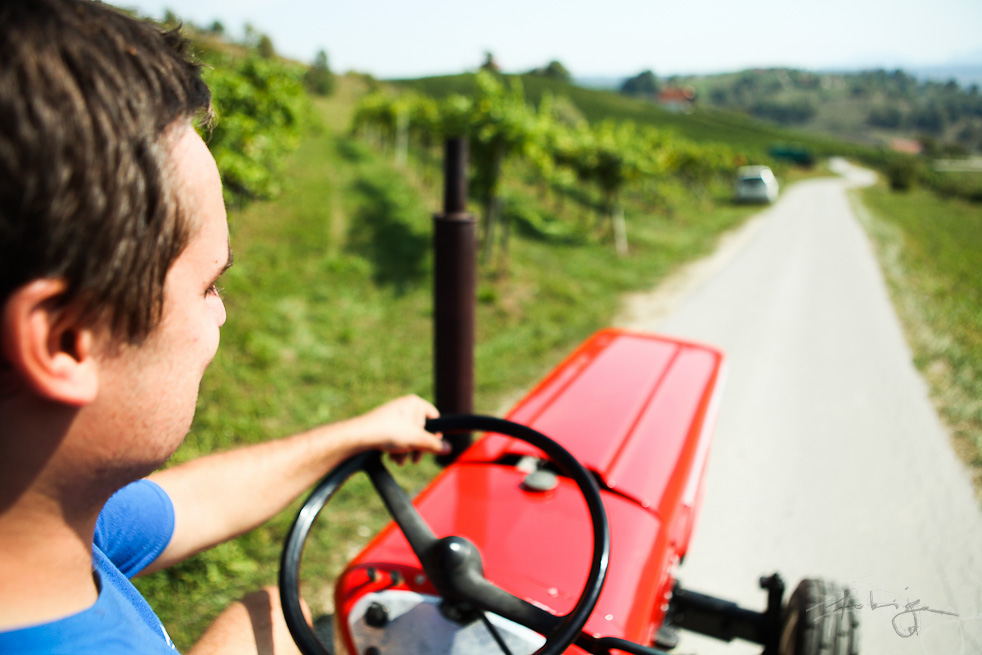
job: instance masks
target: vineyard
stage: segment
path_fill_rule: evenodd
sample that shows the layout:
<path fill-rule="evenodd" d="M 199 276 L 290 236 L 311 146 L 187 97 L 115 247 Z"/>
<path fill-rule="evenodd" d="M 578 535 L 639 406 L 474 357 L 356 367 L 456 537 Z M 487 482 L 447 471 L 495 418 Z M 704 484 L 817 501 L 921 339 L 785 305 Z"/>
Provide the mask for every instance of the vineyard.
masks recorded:
<path fill-rule="evenodd" d="M 472 171 L 471 192 L 481 208 L 482 244 L 486 257 L 495 252 L 507 253 L 510 230 L 502 204 L 502 179 L 507 175 L 521 177 L 542 198 L 575 214 L 593 213 L 593 228 L 607 235 L 620 255 L 628 254 L 629 242 L 623 199 L 629 193 L 637 203 L 653 210 L 670 208 L 669 196 L 680 191 L 704 195 L 714 182 L 729 181 L 736 167 L 748 162 L 748 156 L 724 144 L 702 144 L 682 138 L 669 131 L 624 120 L 604 120 L 590 124 L 566 97 L 544 93 L 536 107 L 527 102 L 520 77 L 502 78 L 484 70 L 475 76 L 476 89 L 472 95 L 452 94 L 440 99 L 411 90 L 400 93 L 377 91 L 363 98 L 356 111 L 352 131 L 380 151 L 391 152 L 396 166 L 406 166 L 411 150 L 422 167 L 431 167 L 438 157 L 438 147 L 444 137 L 465 136 L 469 139 Z"/>

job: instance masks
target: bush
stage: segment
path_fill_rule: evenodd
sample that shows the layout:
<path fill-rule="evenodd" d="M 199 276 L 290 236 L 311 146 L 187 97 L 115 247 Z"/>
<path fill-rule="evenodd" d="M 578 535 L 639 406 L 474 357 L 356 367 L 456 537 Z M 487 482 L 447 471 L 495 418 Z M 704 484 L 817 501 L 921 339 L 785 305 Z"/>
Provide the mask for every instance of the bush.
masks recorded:
<path fill-rule="evenodd" d="M 317 54 L 313 63 L 304 76 L 304 81 L 307 88 L 311 93 L 322 96 L 327 96 L 334 92 L 336 81 L 333 73 L 329 68 L 327 55 L 324 50 L 320 50 Z"/>
<path fill-rule="evenodd" d="M 226 202 L 235 205 L 250 199 L 276 196 L 280 189 L 280 175 L 284 157 L 297 147 L 304 125 L 312 116 L 311 103 L 302 83 L 303 68 L 276 60 L 251 55 L 241 59 L 219 58 L 205 72 L 205 78 L 212 91 L 216 118 L 215 126 L 207 140 L 221 172 Z"/>
<path fill-rule="evenodd" d="M 890 188 L 895 191 L 906 191 L 912 188 L 915 184 L 919 176 L 919 166 L 917 161 L 911 157 L 895 157 L 887 163 L 884 171 L 887 176 Z"/>
<path fill-rule="evenodd" d="M 932 189 L 940 198 L 960 198 L 973 203 L 982 203 L 982 175 L 967 173 L 945 173 L 936 171 L 928 175 L 924 183 Z"/>
<path fill-rule="evenodd" d="M 622 84 L 620 88 L 620 92 L 626 95 L 654 98 L 660 90 L 660 86 L 657 78 L 651 70 L 646 70 L 633 77 L 626 79 Z"/>

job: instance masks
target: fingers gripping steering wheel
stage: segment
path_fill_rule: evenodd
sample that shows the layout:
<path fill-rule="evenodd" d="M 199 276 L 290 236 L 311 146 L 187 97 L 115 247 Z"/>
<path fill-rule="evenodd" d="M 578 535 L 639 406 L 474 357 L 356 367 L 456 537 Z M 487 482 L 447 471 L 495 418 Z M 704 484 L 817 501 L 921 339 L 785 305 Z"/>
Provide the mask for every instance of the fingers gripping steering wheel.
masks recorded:
<path fill-rule="evenodd" d="M 478 549 L 465 539 L 453 536 L 437 538 L 416 511 L 408 497 L 384 466 L 379 451 L 370 451 L 351 457 L 327 474 L 308 498 L 295 519 L 284 545 L 279 580 L 280 593 L 285 618 L 294 640 L 305 655 L 330 655 L 305 619 L 301 607 L 299 587 L 300 560 L 307 536 L 318 513 L 348 478 L 359 470 L 367 474 L 390 514 L 406 538 L 432 583 L 445 601 L 493 613 L 525 626 L 545 636 L 547 640 L 534 655 L 558 655 L 577 639 L 597 602 L 606 576 L 610 544 L 609 530 L 598 487 L 591 474 L 562 446 L 535 430 L 510 421 L 486 416 L 460 415 L 428 420 L 425 428 L 432 432 L 491 432 L 505 435 L 527 442 L 542 451 L 576 483 L 587 504 L 593 528 L 593 553 L 590 571 L 583 589 L 573 609 L 565 615 L 557 616 L 507 592 L 485 579 Z"/>

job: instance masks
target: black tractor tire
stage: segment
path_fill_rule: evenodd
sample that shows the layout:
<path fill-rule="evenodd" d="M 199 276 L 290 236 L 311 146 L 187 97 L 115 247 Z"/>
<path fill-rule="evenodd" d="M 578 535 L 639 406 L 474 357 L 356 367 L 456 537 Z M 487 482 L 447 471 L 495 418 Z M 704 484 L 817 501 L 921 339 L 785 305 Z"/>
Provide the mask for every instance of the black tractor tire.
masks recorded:
<path fill-rule="evenodd" d="M 830 581 L 819 579 L 803 579 L 791 596 L 784 610 L 778 655 L 859 655 L 859 620 L 857 612 L 859 606 L 852 591 Z"/>

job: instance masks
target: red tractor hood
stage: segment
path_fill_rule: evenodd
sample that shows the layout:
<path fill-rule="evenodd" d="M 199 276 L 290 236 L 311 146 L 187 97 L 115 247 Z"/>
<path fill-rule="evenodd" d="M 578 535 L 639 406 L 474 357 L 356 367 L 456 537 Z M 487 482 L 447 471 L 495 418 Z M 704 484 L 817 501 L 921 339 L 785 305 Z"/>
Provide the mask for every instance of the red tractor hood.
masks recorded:
<path fill-rule="evenodd" d="M 517 405 L 506 418 L 530 426 L 557 440 L 586 467 L 596 472 L 607 488 L 630 499 L 663 519 L 674 513 L 679 502 L 690 511 L 694 509 L 716 417 L 724 359 L 722 352 L 707 346 L 658 336 L 605 329 L 586 341 Z M 497 461 L 508 454 L 538 454 L 535 448 L 500 435 L 489 435 L 462 454 L 461 462 Z"/>

